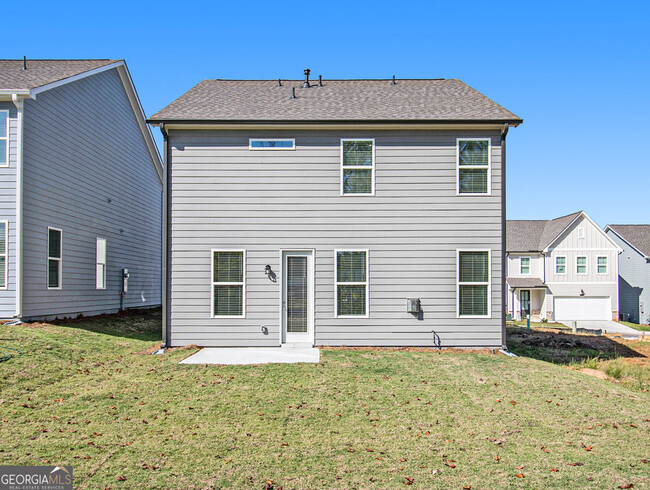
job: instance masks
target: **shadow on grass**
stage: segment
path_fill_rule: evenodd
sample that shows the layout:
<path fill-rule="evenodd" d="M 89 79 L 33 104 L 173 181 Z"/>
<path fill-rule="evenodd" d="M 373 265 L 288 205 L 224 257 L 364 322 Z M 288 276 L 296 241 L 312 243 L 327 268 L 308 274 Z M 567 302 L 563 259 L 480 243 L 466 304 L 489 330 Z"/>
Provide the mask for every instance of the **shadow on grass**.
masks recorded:
<path fill-rule="evenodd" d="M 138 310 L 128 310 L 120 313 L 76 318 L 77 319 L 55 320 L 48 323 L 55 325 L 79 329 L 113 336 L 153 342 L 161 340 L 161 308 Z"/>
<path fill-rule="evenodd" d="M 510 351 L 520 356 L 529 357 L 558 364 L 566 364 L 579 363 L 587 359 L 596 358 L 603 360 L 608 360 L 622 357 L 627 358 L 633 358 L 646 357 L 643 353 L 636 351 L 630 347 L 605 336 L 585 335 L 579 335 L 561 332 L 550 332 L 540 331 L 519 327 L 507 327 L 507 344 Z"/>

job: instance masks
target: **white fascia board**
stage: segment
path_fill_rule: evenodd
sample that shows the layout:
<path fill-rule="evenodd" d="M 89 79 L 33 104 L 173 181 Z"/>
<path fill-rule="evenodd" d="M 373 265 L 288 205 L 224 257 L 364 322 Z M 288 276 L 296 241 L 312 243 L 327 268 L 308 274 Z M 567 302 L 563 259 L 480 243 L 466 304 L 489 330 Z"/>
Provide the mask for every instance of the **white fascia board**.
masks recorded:
<path fill-rule="evenodd" d="M 640 255 L 644 258 L 646 259 L 650 259 L 650 256 L 647 256 L 617 232 L 614 228 L 610 227 L 610 225 L 607 225 L 604 231 L 607 237 L 607 230 L 608 231 L 610 231 L 620 238 L 623 241 L 627 244 Z M 619 254 L 623 251 L 618 245 L 616 246 L 620 249 Z M 612 239 L 608 235 L 608 238 Z"/>
<path fill-rule="evenodd" d="M 30 93 L 33 97 L 42 92 L 85 78 L 124 65 L 124 60 L 119 60 L 119 61 L 81 73 L 53 82 L 31 89 Z"/>

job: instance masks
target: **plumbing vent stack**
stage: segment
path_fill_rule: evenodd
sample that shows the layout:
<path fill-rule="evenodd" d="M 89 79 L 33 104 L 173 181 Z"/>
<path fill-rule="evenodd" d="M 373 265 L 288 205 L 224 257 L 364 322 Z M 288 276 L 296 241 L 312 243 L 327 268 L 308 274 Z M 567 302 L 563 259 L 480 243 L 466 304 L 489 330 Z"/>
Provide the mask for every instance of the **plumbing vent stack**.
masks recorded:
<path fill-rule="evenodd" d="M 304 72 L 305 77 L 305 81 L 303 85 L 303 88 L 309 88 L 310 86 L 309 79 L 310 69 L 305 69 Z"/>
<path fill-rule="evenodd" d="M 292 94 L 290 98 L 292 99 L 296 99 L 295 88 L 296 87 L 292 87 Z"/>

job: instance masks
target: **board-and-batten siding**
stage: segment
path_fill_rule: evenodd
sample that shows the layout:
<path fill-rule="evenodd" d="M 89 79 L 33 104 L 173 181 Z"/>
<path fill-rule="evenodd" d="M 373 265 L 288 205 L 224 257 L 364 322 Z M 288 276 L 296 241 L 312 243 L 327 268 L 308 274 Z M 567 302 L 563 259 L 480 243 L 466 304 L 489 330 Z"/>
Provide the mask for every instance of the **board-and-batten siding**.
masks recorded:
<path fill-rule="evenodd" d="M 261 132 L 171 131 L 169 138 L 172 149 L 172 292 L 171 345 L 199 344 L 209 346 L 272 346 L 280 343 L 280 249 L 315 249 L 315 343 L 319 345 L 432 345 L 432 329 L 439 335 L 444 346 L 501 346 L 502 297 L 501 292 L 501 151 L 498 132 L 387 131 Z M 211 248 L 246 248 L 246 319 L 211 319 Z M 458 248 L 492 249 L 491 319 L 456 318 L 456 252 Z M 334 317 L 334 249 L 369 249 L 369 318 Z M 456 137 L 492 137 L 492 196 L 456 196 Z M 376 138 L 376 196 L 340 196 L 340 138 Z M 296 138 L 296 151 L 249 151 L 247 139 L 268 137 Z M 421 298 L 424 319 L 420 320 L 406 312 L 406 298 Z M 271 282 L 263 272 L 267 263 L 278 276 L 278 282 Z M 261 333 L 261 324 L 269 328 L 269 335 Z"/>
<path fill-rule="evenodd" d="M 6 289 L 0 289 L 0 320 L 14 317 L 16 305 L 15 301 L 16 285 L 15 279 L 16 275 L 15 249 L 16 239 L 16 169 L 17 147 L 17 108 L 12 102 L 0 102 L 0 111 L 9 111 L 9 167 L 0 167 L 0 220 L 8 222 L 7 262 L 8 272 Z"/>
<path fill-rule="evenodd" d="M 630 315 L 630 320 L 637 323 L 646 323 L 650 324 L 650 262 L 635 250 L 626 242 L 610 230 L 608 230 L 608 236 L 614 240 L 623 250 L 619 257 L 619 311 Z M 641 304 L 643 304 L 643 314 L 641 314 Z"/>
<path fill-rule="evenodd" d="M 39 94 L 36 99 L 25 101 L 24 143 L 24 318 L 93 314 L 116 311 L 120 307 L 121 269 L 128 268 L 131 275 L 124 303 L 125 308 L 154 306 L 161 304 L 161 195 L 162 187 L 117 71 L 110 70 Z M 61 290 L 47 290 L 47 226 L 62 229 L 63 278 Z M 107 239 L 106 290 L 97 290 L 95 281 L 96 237 Z"/>

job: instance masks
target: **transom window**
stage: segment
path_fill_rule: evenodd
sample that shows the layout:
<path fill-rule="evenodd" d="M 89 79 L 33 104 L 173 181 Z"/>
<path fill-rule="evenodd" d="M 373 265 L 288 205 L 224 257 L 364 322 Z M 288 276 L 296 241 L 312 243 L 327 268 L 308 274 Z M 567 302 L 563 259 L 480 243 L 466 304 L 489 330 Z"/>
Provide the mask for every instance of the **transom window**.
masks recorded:
<path fill-rule="evenodd" d="M 458 251 L 458 317 L 490 317 L 490 253 L 487 249 L 483 251 Z"/>
<path fill-rule="evenodd" d="M 525 275 L 529 275 L 530 273 L 530 257 L 521 257 L 520 260 L 520 274 Z"/>
<path fill-rule="evenodd" d="M 249 141 L 249 150 L 295 150 L 295 139 L 284 138 L 268 139 L 260 139 L 251 138 Z"/>
<path fill-rule="evenodd" d="M 97 237 L 96 240 L 96 289 L 106 289 L 106 239 Z"/>
<path fill-rule="evenodd" d="M 0 113 L 0 167 L 4 167 L 9 165 L 9 111 L 3 109 Z"/>
<path fill-rule="evenodd" d="M 607 274 L 608 260 L 607 256 L 599 256 L 597 259 L 597 270 L 598 274 Z"/>
<path fill-rule="evenodd" d="M 0 221 L 0 289 L 7 289 L 8 271 L 7 257 L 8 237 L 8 221 Z"/>
<path fill-rule="evenodd" d="M 212 311 L 213 317 L 244 317 L 245 291 L 245 250 L 212 250 Z"/>
<path fill-rule="evenodd" d="M 62 277 L 62 230 L 54 228 L 48 228 L 48 268 L 47 273 L 48 289 L 61 289 Z"/>
<path fill-rule="evenodd" d="M 557 256 L 555 260 L 555 269 L 556 274 L 566 274 L 566 257 L 562 256 Z"/>
<path fill-rule="evenodd" d="M 576 257 L 576 273 L 579 274 L 586 274 L 587 272 L 587 257 L 585 256 L 580 256 Z"/>
<path fill-rule="evenodd" d="M 341 139 L 341 195 L 374 195 L 375 143 L 374 139 Z"/>
<path fill-rule="evenodd" d="M 490 194 L 491 189 L 490 182 L 490 175 L 491 157 L 490 155 L 491 139 L 459 139 L 457 141 L 457 164 L 458 194 L 473 194 L 483 195 Z"/>
<path fill-rule="evenodd" d="M 336 251 L 336 274 L 335 278 L 336 296 L 336 316 L 355 316 L 368 317 L 368 276 L 367 272 L 368 264 L 368 252 L 359 250 L 350 250 L 348 251 Z"/>

